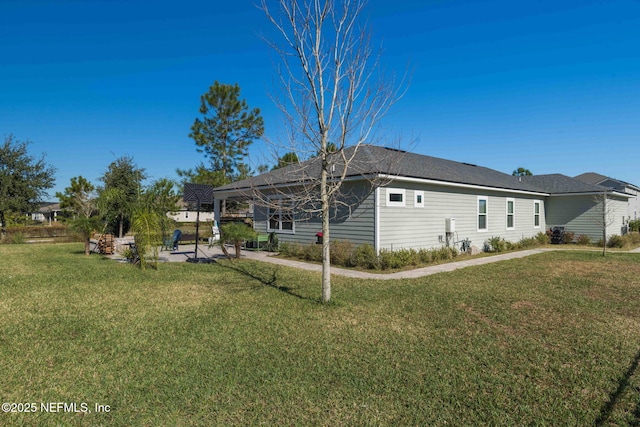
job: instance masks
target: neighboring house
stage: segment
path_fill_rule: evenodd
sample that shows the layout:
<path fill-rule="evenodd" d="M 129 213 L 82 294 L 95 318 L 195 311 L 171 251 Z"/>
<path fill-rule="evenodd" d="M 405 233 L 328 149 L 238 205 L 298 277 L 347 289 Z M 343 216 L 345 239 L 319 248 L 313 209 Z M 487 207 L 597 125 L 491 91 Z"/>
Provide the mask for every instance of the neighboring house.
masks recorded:
<path fill-rule="evenodd" d="M 612 189 L 618 192 L 622 192 L 634 196 L 628 199 L 628 215 L 631 220 L 637 220 L 640 213 L 640 187 L 627 182 L 608 177 L 594 172 L 589 172 L 576 176 L 575 178 L 590 184 L 598 185 Z"/>
<path fill-rule="evenodd" d="M 196 218 L 198 217 L 198 213 L 195 207 L 185 203 L 183 199 L 180 199 L 177 204 L 179 210 L 175 212 L 168 212 L 167 216 L 177 222 L 185 223 L 186 222 L 196 222 Z M 203 222 L 213 221 L 215 215 L 206 207 L 200 210 L 199 220 Z"/>
<path fill-rule="evenodd" d="M 604 188 L 561 175 L 518 177 L 480 166 L 374 146 L 361 146 L 356 150 L 348 149 L 346 155 L 354 158 L 347 170 L 343 194 L 351 208 L 336 206 L 331 215 L 331 240 L 348 240 L 356 244 L 372 244 L 375 249 L 430 248 L 446 245 L 459 245 L 460 240 L 469 239 L 473 245 L 481 249 L 486 240 L 496 235 L 513 242 L 526 237 L 532 237 L 552 226 L 563 226 L 577 235 L 586 234 L 597 240 L 597 223 L 591 224 L 591 213 L 597 212 L 594 196 L 603 193 Z M 291 212 L 286 207 L 292 204 L 287 195 L 309 182 L 307 176 L 318 176 L 319 159 L 312 159 L 297 165 L 292 165 L 214 189 L 214 212 L 218 219 L 221 199 L 252 199 L 255 205 L 254 228 L 261 233 L 276 232 L 281 242 L 315 243 L 317 233 L 322 230 L 319 215 L 304 215 L 304 206 Z M 608 197 L 616 213 L 627 200 L 627 196 L 609 191 Z M 334 173 L 338 176 L 343 170 L 344 164 L 335 156 Z M 614 223 L 607 234 L 621 234 L 622 224 Z"/>
<path fill-rule="evenodd" d="M 182 223 L 195 223 L 198 216 L 198 213 L 195 206 L 185 203 L 183 199 L 180 199 L 177 204 L 179 209 L 175 212 L 168 212 L 166 215 L 177 222 Z M 240 209 L 234 209 L 234 213 L 228 212 L 224 214 L 225 220 L 232 220 L 250 218 L 253 216 L 253 206 L 244 206 Z M 201 206 L 199 220 L 202 222 L 210 222 L 214 220 L 214 213 L 212 210 L 212 206 L 210 204 Z"/>
<path fill-rule="evenodd" d="M 60 207 L 60 203 L 52 202 L 42 202 L 37 211 L 31 213 L 31 217 L 33 221 L 46 222 L 50 224 L 53 222 L 57 222 L 58 213 L 62 212 Z"/>

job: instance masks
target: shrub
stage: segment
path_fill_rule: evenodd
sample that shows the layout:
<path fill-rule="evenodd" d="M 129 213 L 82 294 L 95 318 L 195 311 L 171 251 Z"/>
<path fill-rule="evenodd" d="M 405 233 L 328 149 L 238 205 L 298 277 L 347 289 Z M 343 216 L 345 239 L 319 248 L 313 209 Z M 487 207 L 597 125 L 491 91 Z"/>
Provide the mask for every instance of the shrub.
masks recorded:
<path fill-rule="evenodd" d="M 575 232 L 565 231 L 563 241 L 564 244 L 573 243 L 575 235 Z"/>
<path fill-rule="evenodd" d="M 623 248 L 625 245 L 625 240 L 622 236 L 616 235 L 611 235 L 607 241 L 607 247 L 614 248 Z"/>
<path fill-rule="evenodd" d="M 539 244 L 544 245 L 549 243 L 550 241 L 550 237 L 547 233 L 543 232 L 538 232 L 540 233 L 536 234 L 535 238 Z"/>
<path fill-rule="evenodd" d="M 535 247 L 539 245 L 540 244 L 537 238 L 533 237 L 525 238 L 524 237 L 515 245 L 519 248 L 526 248 Z"/>
<path fill-rule="evenodd" d="M 316 262 L 322 262 L 322 245 L 312 243 L 303 247 L 302 248 L 301 256 L 304 260 Z"/>
<path fill-rule="evenodd" d="M 503 252 L 508 250 L 508 245 L 506 241 L 502 237 L 498 236 L 494 236 L 484 241 L 484 252 Z"/>
<path fill-rule="evenodd" d="M 302 247 L 300 244 L 296 243 L 282 242 L 279 247 L 279 251 L 283 256 L 302 258 Z"/>
<path fill-rule="evenodd" d="M 636 231 L 636 232 L 640 231 L 640 219 L 636 219 L 638 220 L 632 220 L 629 222 L 629 226 L 631 231 Z"/>
<path fill-rule="evenodd" d="M 425 264 L 429 264 L 435 261 L 434 255 L 434 251 L 433 250 L 423 249 L 419 249 L 418 251 L 418 255 L 420 262 Z"/>
<path fill-rule="evenodd" d="M 411 255 L 410 250 L 404 249 L 392 251 L 390 250 L 381 250 L 379 255 L 380 265 L 381 269 L 385 270 L 389 269 L 393 269 L 402 268 L 408 265 L 409 261 L 410 263 Z M 416 254 L 418 252 L 412 251 Z"/>
<path fill-rule="evenodd" d="M 418 251 L 412 248 L 409 249 L 401 251 L 401 258 L 404 263 L 404 266 L 416 266 L 420 264 L 420 259 Z"/>
<path fill-rule="evenodd" d="M 339 241 L 337 240 L 330 243 L 330 259 L 332 264 L 344 266 L 348 267 L 351 266 L 351 257 L 353 250 L 353 244 L 349 241 Z M 315 246 L 321 246 L 320 244 Z"/>
<path fill-rule="evenodd" d="M 270 252 L 278 252 L 279 248 L 279 240 L 277 235 L 275 232 L 271 232 L 270 234 L 269 232 L 269 238 L 268 242 L 266 246 L 266 250 Z"/>
<path fill-rule="evenodd" d="M 458 254 L 456 249 L 454 248 L 444 246 L 440 248 L 435 250 L 434 251 L 434 260 L 442 260 L 444 261 L 454 259 L 457 255 Z"/>
<path fill-rule="evenodd" d="M 590 237 L 586 235 L 582 234 L 580 234 L 576 239 L 576 243 L 579 245 L 589 245 L 591 241 Z"/>
<path fill-rule="evenodd" d="M 134 251 L 129 247 L 128 247 L 123 250 L 122 250 L 121 254 L 128 262 L 132 263 L 135 261 L 136 255 Z"/>
<path fill-rule="evenodd" d="M 352 266 L 364 268 L 369 269 L 379 269 L 380 267 L 378 256 L 373 246 L 368 244 L 364 244 L 357 247 L 353 251 L 351 256 L 350 263 Z"/>
<path fill-rule="evenodd" d="M 11 243 L 14 244 L 22 244 L 26 243 L 26 239 L 24 234 L 19 232 L 18 233 L 14 233 L 11 237 Z"/>
<path fill-rule="evenodd" d="M 4 240 L 8 242 L 14 242 L 14 235 L 21 235 L 17 238 L 23 242 L 27 239 L 32 238 L 38 239 L 43 238 L 55 238 L 68 237 L 72 234 L 67 226 L 64 226 L 59 224 L 55 224 L 50 226 L 16 226 L 6 227 L 4 230 Z"/>

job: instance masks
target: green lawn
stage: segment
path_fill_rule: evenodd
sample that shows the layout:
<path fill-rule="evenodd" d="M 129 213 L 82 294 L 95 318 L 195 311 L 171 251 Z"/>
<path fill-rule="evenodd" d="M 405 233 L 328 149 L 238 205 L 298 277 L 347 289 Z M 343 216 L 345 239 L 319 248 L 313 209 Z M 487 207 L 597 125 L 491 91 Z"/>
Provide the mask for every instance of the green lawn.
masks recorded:
<path fill-rule="evenodd" d="M 394 281 L 363 281 L 339 277 L 333 279 L 333 304 L 320 305 L 320 275 L 247 261 L 209 265 L 161 264 L 159 271 L 144 271 L 97 256 L 83 257 L 81 244 L 49 245 L 0 245 L 0 394 L 2 402 L 37 403 L 37 413 L 0 413 L 0 425 L 329 425 L 638 425 L 640 421 L 640 372 L 635 372 L 640 355 L 640 254 L 611 254 L 604 258 L 597 253 L 554 252 L 412 280 Z M 47 402 L 77 403 L 78 412 L 45 413 L 40 405 Z M 110 412 L 95 413 L 95 404 L 109 405 Z"/>

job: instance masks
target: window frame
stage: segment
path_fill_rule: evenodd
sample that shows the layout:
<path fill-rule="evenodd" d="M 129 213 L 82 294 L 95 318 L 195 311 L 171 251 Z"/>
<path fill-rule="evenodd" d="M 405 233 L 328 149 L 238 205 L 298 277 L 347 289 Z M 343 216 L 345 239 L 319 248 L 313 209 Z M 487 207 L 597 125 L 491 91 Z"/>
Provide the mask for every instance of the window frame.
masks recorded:
<path fill-rule="evenodd" d="M 414 193 L 414 207 L 424 208 L 425 206 L 424 195 L 424 191 L 420 190 L 415 190 Z M 420 197 L 421 201 L 418 201 L 418 197 Z"/>
<path fill-rule="evenodd" d="M 397 188 L 386 188 L 386 207 L 406 207 L 406 190 Z M 400 194 L 402 197 L 402 201 L 391 201 L 390 199 L 392 194 Z"/>
<path fill-rule="evenodd" d="M 488 232 L 489 228 L 488 219 L 489 221 L 488 212 L 488 196 L 477 196 L 476 210 L 477 214 L 477 232 Z M 480 202 L 484 200 L 485 211 L 484 213 L 480 212 Z M 485 228 L 481 228 L 480 220 L 481 216 L 484 216 L 484 222 Z"/>
<path fill-rule="evenodd" d="M 275 197 L 269 197 L 266 214 L 267 232 L 273 232 L 287 234 L 295 234 L 295 215 L 293 211 L 293 199 L 281 196 L 277 196 Z M 282 205 L 285 201 L 291 204 L 291 211 L 289 212 L 283 211 L 283 206 Z M 290 229 L 282 227 L 284 223 L 291 223 L 291 227 Z M 277 228 L 272 227 L 272 219 L 275 219 L 277 224 Z M 282 219 L 285 217 L 291 217 L 288 219 Z M 277 204 L 277 207 L 273 206 Z"/>
<path fill-rule="evenodd" d="M 541 201 L 537 200 L 533 200 L 533 227 L 538 229 L 541 228 Z M 537 208 L 537 213 L 536 210 L 536 206 Z"/>
<path fill-rule="evenodd" d="M 515 228 L 515 198 L 506 198 L 506 206 L 505 204 L 506 212 L 506 230 L 514 230 Z M 509 211 L 509 206 L 511 202 L 512 210 L 511 214 Z M 509 218 L 511 215 L 511 226 L 509 226 Z"/>

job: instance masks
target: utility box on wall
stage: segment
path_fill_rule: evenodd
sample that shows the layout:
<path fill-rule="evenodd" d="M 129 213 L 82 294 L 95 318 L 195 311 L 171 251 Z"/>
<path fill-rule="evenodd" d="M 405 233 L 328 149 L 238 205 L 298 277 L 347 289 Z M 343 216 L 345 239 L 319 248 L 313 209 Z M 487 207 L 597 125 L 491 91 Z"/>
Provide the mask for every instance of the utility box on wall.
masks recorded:
<path fill-rule="evenodd" d="M 445 221 L 445 231 L 448 233 L 454 233 L 456 230 L 456 222 L 455 218 L 446 218 Z"/>

